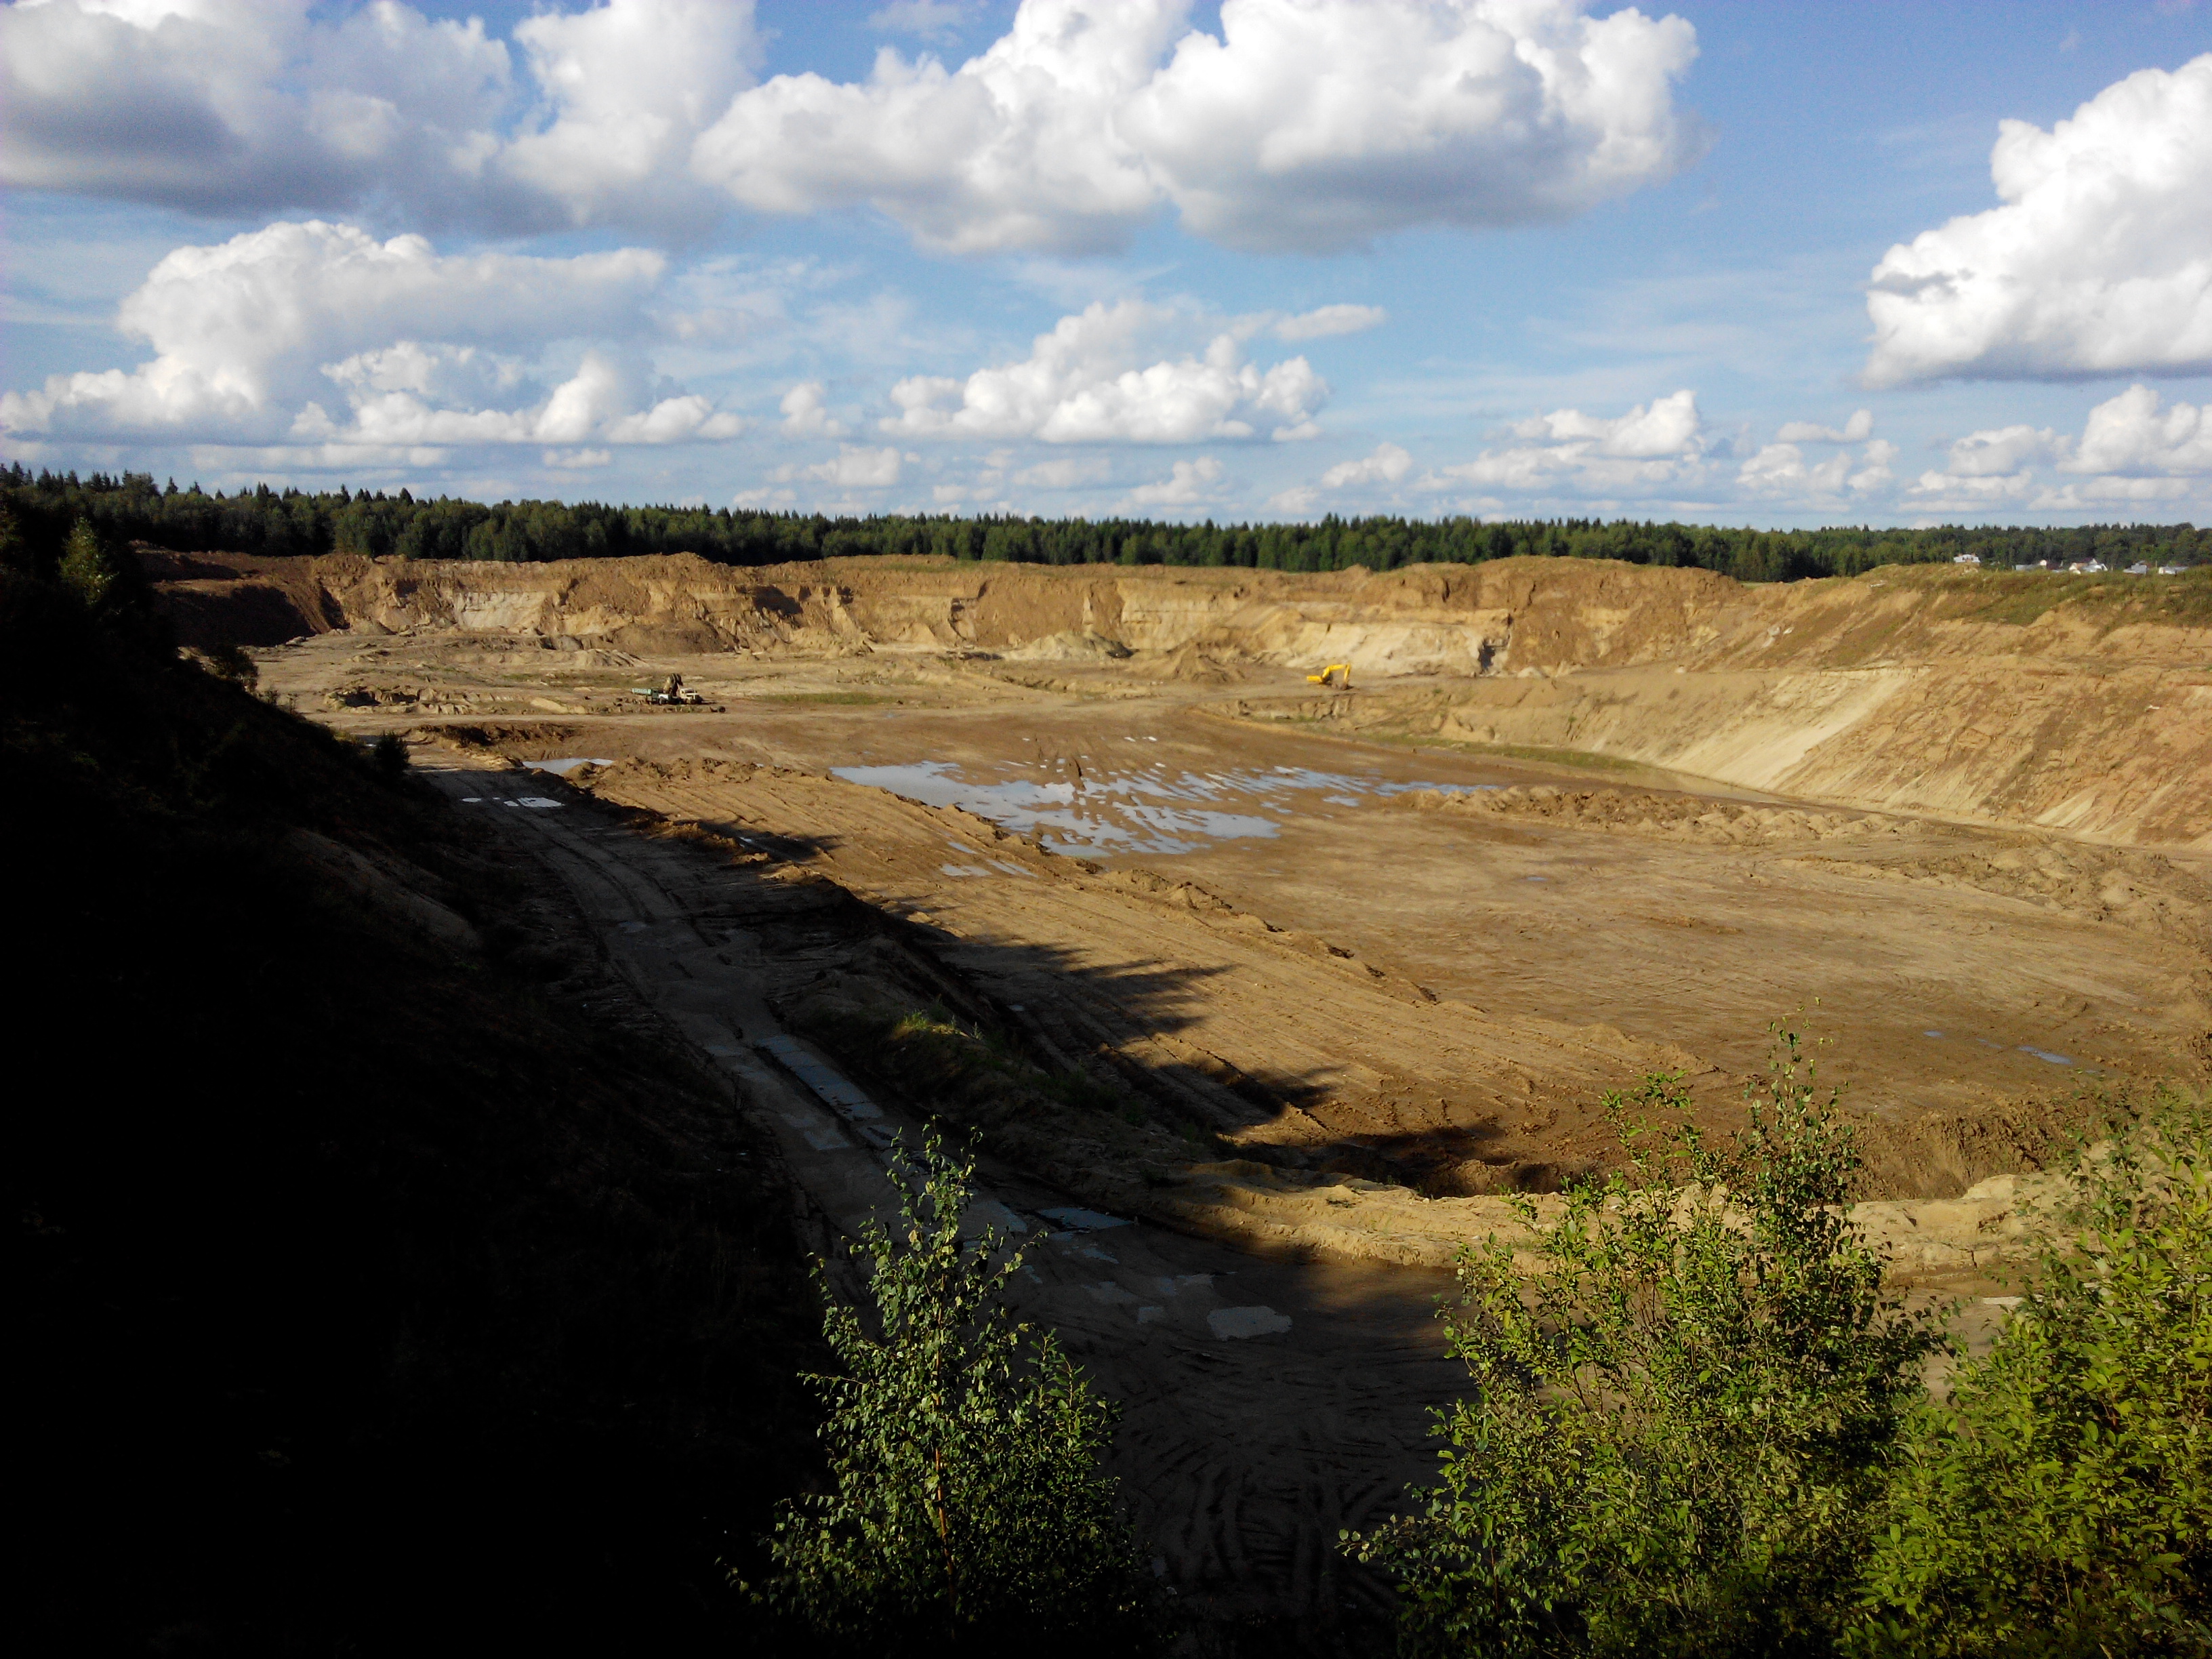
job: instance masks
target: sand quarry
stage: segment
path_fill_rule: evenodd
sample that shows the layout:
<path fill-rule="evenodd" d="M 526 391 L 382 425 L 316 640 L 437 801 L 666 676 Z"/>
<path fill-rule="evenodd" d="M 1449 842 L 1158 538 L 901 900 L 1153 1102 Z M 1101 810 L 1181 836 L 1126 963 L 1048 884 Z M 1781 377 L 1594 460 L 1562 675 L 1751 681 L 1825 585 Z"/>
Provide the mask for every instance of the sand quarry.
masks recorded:
<path fill-rule="evenodd" d="M 849 1225 L 882 1196 L 872 1141 L 926 1113 L 981 1132 L 998 1213 L 1059 1230 L 1037 1304 L 1125 1401 L 1135 1502 L 1179 1584 L 1224 1616 L 1327 1618 L 1358 1594 L 1325 1540 L 1388 1508 L 1425 1462 L 1424 1410 L 1454 1387 L 1427 1315 L 1460 1243 L 1517 1229 L 1502 1193 L 1547 1194 L 1612 1152 L 1599 1099 L 1656 1070 L 1683 1074 L 1713 1126 L 1734 1124 L 1778 1018 L 1805 1031 L 1863 1127 L 1871 1167 L 1863 1221 L 1913 1285 L 1989 1298 L 2034 1242 L 2028 1206 L 2049 1141 L 2095 1093 L 2205 1085 L 2212 1061 L 2212 611 L 2203 585 L 1894 568 L 1852 580 L 1751 587 L 1703 573 L 1561 560 L 1329 574 L 854 561 L 742 570 L 684 557 L 528 566 L 145 555 L 187 642 L 252 647 L 264 690 L 346 733 L 405 732 L 424 774 L 561 871 L 605 953 L 572 976 L 662 1020 L 725 1063 L 829 1225 Z M 790 1056 L 829 1062 L 867 1102 L 858 1115 L 805 1085 Z M 657 709 L 635 694 L 674 672 L 706 702 Z M 1352 665 L 1349 692 L 1308 684 L 1329 663 Z M 1251 1419 L 1240 1437 L 1193 1411 Z"/>

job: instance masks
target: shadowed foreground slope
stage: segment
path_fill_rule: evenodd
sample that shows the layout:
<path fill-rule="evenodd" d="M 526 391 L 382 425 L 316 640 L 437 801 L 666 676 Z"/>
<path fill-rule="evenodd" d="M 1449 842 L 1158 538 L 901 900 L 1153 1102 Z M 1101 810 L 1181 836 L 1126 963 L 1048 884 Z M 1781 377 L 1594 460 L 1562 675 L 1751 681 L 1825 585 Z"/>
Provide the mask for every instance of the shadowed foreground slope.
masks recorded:
<path fill-rule="evenodd" d="M 565 908 L 409 780 L 381 775 L 356 749 L 173 657 L 128 599 L 94 611 L 14 560 L 0 574 L 0 756 L 9 789 L 0 845 L 15 885 L 16 1087 L 10 1092 L 25 1448 L 13 1487 L 29 1532 L 32 1650 L 309 1654 L 455 1650 L 674 1654 L 741 1640 L 743 1607 L 720 1588 L 716 1556 L 740 1551 L 811 1459 L 811 1414 L 793 1375 L 817 1358 L 782 1182 L 730 1112 L 726 1086 L 695 1070 L 590 969 L 562 993 L 532 983 L 558 970 Z"/>

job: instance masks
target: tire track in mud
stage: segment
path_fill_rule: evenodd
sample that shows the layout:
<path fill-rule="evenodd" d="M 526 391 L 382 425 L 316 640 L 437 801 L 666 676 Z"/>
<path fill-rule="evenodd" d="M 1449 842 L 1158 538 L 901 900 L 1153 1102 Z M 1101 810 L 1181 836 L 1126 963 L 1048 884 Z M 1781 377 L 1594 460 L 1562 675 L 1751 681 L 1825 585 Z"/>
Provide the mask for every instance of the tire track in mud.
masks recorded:
<path fill-rule="evenodd" d="M 1193 1618 L 1213 1629 L 1231 1650 L 1316 1655 L 1372 1651 L 1389 1613 L 1386 1589 L 1337 1553 L 1339 1529 L 1370 1527 L 1403 1504 L 1406 1487 L 1434 1470 L 1428 1411 L 1462 1391 L 1465 1372 L 1445 1355 L 1431 1309 L 1445 1276 L 1368 1264 L 1302 1266 L 1251 1259 L 1217 1243 L 1139 1224 L 1055 1234 L 1032 1251 L 1018 1300 L 1024 1315 L 1054 1329 L 1102 1392 L 1125 1406 L 1113 1463 L 1133 1517 Z M 891 1198 L 878 1156 L 843 1134 L 823 1145 L 830 1116 L 750 1045 L 781 1030 L 767 1000 L 792 959 L 831 961 L 850 949 L 851 913 L 814 887 L 715 860 L 699 848 L 637 833 L 565 789 L 557 807 L 508 805 L 545 784 L 439 757 L 425 773 L 555 872 L 574 897 L 608 958 L 641 1000 L 736 1080 L 749 1115 L 774 1138 L 795 1182 L 831 1228 L 850 1234 Z M 1039 1212 L 1069 1204 L 1068 1196 L 987 1160 L 981 1196 L 1003 1205 L 1035 1237 Z M 1208 1317 L 1230 1309 L 1286 1316 L 1290 1328 L 1238 1340 L 1218 1335 Z M 910 1135 L 920 1126 L 887 1106 L 886 1118 Z"/>

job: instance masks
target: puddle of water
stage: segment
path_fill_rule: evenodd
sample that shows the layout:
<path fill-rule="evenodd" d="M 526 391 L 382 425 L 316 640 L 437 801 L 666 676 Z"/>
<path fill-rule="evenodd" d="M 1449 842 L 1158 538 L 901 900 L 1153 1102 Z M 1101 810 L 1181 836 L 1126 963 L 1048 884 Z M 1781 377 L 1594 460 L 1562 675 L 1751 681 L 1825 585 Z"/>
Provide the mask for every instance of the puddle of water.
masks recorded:
<path fill-rule="evenodd" d="M 563 803 L 550 799 L 539 797 L 522 797 L 516 799 L 512 803 L 519 807 L 540 810 L 562 808 Z"/>
<path fill-rule="evenodd" d="M 550 759 L 525 761 L 521 763 L 526 768 L 555 774 L 564 774 L 582 765 L 609 766 L 614 763 L 609 759 L 595 757 L 561 757 Z"/>
<path fill-rule="evenodd" d="M 2076 1063 L 2069 1057 L 2027 1044 L 2018 1045 L 2018 1051 L 2027 1054 L 2049 1063 L 2070 1066 Z"/>
<path fill-rule="evenodd" d="M 1291 1328 L 1292 1320 L 1264 1305 L 1213 1310 L 1207 1316 L 1208 1327 L 1217 1340 L 1239 1340 L 1286 1332 Z"/>
<path fill-rule="evenodd" d="M 758 1040 L 754 1046 L 771 1055 L 819 1098 L 850 1121 L 879 1120 L 883 1114 L 866 1093 L 821 1061 L 789 1035 L 780 1034 Z"/>
<path fill-rule="evenodd" d="M 1282 828 L 1279 819 L 1257 811 L 1232 810 L 1252 799 L 1273 811 L 1289 814 L 1312 809 L 1297 796 L 1317 793 L 1325 803 L 1350 806 L 1419 789 L 1455 793 L 1499 786 L 1462 786 L 1421 781 L 1401 782 L 1291 767 L 1215 773 L 1185 772 L 1152 763 L 1119 771 L 1084 769 L 1076 776 L 987 781 L 970 779 L 951 762 L 832 768 L 838 779 L 886 790 L 933 806 L 957 806 L 1011 830 L 1036 834 L 1056 850 L 1095 853 L 1176 854 L 1194 851 L 1214 841 L 1274 838 Z M 971 858 L 981 855 L 955 840 L 949 844 Z"/>
<path fill-rule="evenodd" d="M 1942 1039 L 1945 1035 L 1942 1030 L 1928 1030 L 1922 1034 L 1926 1037 L 1935 1039 Z"/>

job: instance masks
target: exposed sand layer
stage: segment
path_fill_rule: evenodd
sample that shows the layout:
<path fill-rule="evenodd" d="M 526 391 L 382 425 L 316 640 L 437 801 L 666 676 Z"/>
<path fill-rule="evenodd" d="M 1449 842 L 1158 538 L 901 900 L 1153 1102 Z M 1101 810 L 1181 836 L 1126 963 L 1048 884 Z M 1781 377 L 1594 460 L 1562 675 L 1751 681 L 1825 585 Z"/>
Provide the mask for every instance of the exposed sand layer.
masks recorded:
<path fill-rule="evenodd" d="M 2012 1194 L 1990 1180 L 2035 1169 L 2089 1093 L 2204 1081 L 2212 1061 L 2208 820 L 2212 641 L 2180 589 L 1920 571 L 1757 590 L 1697 573 L 1545 561 L 1373 577 L 847 562 L 746 572 L 681 559 L 518 567 L 333 560 L 157 563 L 187 629 L 259 629 L 287 605 L 307 637 L 261 653 L 264 686 L 349 731 L 409 728 L 543 769 L 548 799 L 574 786 L 730 859 L 878 917 L 894 931 L 798 951 L 772 1000 L 793 1026 L 1087 1200 L 1287 1255 L 1432 1266 L 1502 1223 L 1501 1191 L 1543 1192 L 1617 1154 L 1599 1101 L 1654 1070 L 1685 1077 L 1710 1127 L 1730 1127 L 1778 1017 L 1832 1041 L 1822 1064 L 1863 1121 L 1872 1193 L 1917 1208 L 1881 1220 L 1908 1272 L 1980 1272 L 2009 1249 Z M 708 697 L 705 708 L 649 709 L 634 690 L 675 671 Z M 1348 659 L 1359 690 L 1316 694 L 1303 672 Z M 1930 726 L 1968 675 L 2011 677 Z M 945 1059 L 975 1042 L 1007 1045 L 1001 1063 Z M 2132 674 L 2165 688 L 2137 706 L 2112 689 Z"/>
<path fill-rule="evenodd" d="M 2053 828 L 2109 841 L 2212 848 L 2212 589 L 2193 579 L 2160 581 L 1888 568 L 1856 579 L 1748 586 L 1700 571 L 1543 559 L 1312 575 L 1238 570 L 1033 567 L 873 558 L 750 569 L 686 556 L 514 565 L 151 555 L 188 643 L 220 634 L 263 643 L 338 627 L 405 633 L 428 629 L 533 638 L 565 653 L 995 655 L 1033 677 L 1119 663 L 1128 676 L 1227 684 L 1246 670 L 1350 662 L 1359 683 L 1414 677 L 1454 681 L 1416 693 L 1253 705 L 1250 713 L 1293 714 L 1481 744 L 1573 748 L 1802 799 Z"/>

